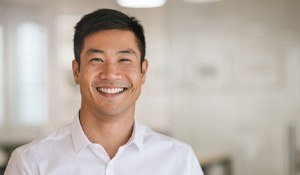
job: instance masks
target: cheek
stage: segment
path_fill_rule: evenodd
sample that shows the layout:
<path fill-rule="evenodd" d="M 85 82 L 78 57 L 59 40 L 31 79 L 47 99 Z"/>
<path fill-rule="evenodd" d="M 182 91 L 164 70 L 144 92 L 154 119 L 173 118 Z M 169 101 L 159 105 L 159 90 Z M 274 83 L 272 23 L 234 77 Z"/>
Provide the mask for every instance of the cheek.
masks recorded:
<path fill-rule="evenodd" d="M 132 79 L 134 82 L 135 86 L 137 86 L 137 88 L 141 88 L 139 87 L 144 83 L 142 77 L 143 76 L 139 73 L 140 74 L 135 74 L 132 78 Z"/>
<path fill-rule="evenodd" d="M 83 71 L 81 72 L 79 78 L 80 76 L 80 85 L 83 86 L 90 86 L 89 83 L 90 85 L 93 80 L 95 76 L 95 73 L 94 73 L 90 71 L 81 70 Z"/>

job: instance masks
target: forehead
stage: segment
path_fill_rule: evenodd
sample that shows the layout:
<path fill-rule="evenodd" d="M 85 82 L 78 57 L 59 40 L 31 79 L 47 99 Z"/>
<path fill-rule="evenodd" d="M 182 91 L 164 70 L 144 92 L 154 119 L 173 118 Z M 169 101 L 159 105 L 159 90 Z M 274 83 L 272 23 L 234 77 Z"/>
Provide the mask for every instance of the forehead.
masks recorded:
<path fill-rule="evenodd" d="M 111 29 L 109 30 L 102 30 L 94 32 L 85 37 L 82 52 L 83 52 L 89 49 L 93 48 L 110 49 L 108 50 L 115 49 L 123 49 L 127 47 L 127 49 L 132 49 L 137 51 L 140 52 L 138 48 L 138 43 L 136 37 L 133 32 L 128 30 Z"/>

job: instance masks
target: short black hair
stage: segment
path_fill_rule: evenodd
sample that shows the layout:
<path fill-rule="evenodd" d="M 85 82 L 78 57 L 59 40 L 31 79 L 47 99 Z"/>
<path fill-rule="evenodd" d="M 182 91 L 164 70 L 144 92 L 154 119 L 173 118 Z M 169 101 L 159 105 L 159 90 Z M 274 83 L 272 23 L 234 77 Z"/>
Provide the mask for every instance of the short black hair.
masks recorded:
<path fill-rule="evenodd" d="M 74 51 L 75 59 L 80 66 L 80 54 L 83 48 L 84 40 L 87 36 L 93 33 L 98 31 L 105 30 L 115 29 L 132 31 L 136 38 L 137 42 L 141 55 L 141 63 L 145 60 L 146 45 L 144 31 L 142 26 L 139 22 L 135 17 L 131 17 L 119 11 L 111 9 L 99 9 L 82 17 L 80 21 L 76 24 L 75 28 L 74 39 L 73 37 Z"/>

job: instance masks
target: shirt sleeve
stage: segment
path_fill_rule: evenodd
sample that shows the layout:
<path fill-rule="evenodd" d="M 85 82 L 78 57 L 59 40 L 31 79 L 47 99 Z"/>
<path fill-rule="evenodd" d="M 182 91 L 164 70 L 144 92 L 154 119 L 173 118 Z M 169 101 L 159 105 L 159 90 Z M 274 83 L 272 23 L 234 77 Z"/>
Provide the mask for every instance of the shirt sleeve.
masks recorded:
<path fill-rule="evenodd" d="M 33 168 L 30 168 L 28 164 L 30 162 L 25 160 L 25 159 L 21 152 L 17 149 L 12 154 L 9 160 L 8 164 L 4 173 L 4 175 L 37 175 L 37 173 L 35 172 L 33 172 Z"/>
<path fill-rule="evenodd" d="M 198 159 L 193 150 L 191 148 L 190 155 L 191 153 L 190 157 L 191 157 L 190 159 L 191 171 L 190 175 L 204 175 L 204 174 L 201 167 Z"/>

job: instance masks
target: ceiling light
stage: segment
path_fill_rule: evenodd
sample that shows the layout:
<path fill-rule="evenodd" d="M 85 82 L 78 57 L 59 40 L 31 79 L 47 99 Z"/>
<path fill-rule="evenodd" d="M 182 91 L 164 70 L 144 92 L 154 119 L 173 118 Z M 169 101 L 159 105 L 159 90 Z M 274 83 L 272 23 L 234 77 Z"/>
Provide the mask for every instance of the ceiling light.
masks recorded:
<path fill-rule="evenodd" d="M 165 4 L 166 0 L 117 0 L 118 4 L 124 7 L 133 8 L 150 8 L 159 7 Z"/>
<path fill-rule="evenodd" d="M 183 0 L 184 2 L 191 3 L 207 3 L 220 1 L 222 0 Z"/>

